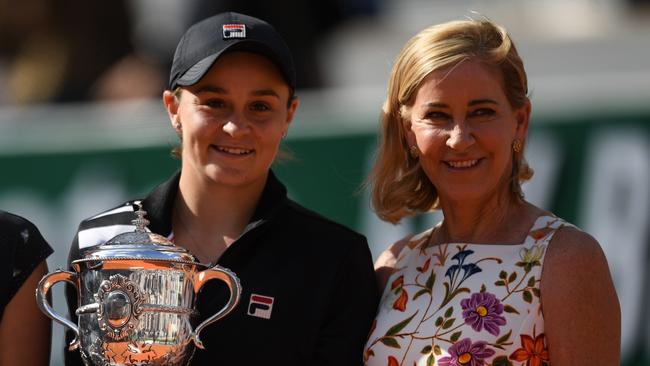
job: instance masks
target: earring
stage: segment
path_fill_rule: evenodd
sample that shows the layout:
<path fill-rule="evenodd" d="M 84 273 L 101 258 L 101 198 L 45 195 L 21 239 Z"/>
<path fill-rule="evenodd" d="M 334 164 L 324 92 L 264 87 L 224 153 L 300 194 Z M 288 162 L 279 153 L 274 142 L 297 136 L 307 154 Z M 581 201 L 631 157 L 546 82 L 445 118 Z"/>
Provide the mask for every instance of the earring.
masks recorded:
<path fill-rule="evenodd" d="M 182 127 L 181 123 L 178 122 L 174 125 L 175 129 L 180 130 L 182 129 Z"/>
<path fill-rule="evenodd" d="M 519 139 L 515 139 L 512 144 L 512 148 L 515 153 L 520 153 L 522 150 L 522 144 L 520 140 Z"/>
<path fill-rule="evenodd" d="M 286 131 L 282 134 L 281 139 L 285 139 L 287 136 L 287 132 Z"/>
<path fill-rule="evenodd" d="M 409 152 L 410 156 L 414 159 L 417 159 L 419 156 L 419 151 L 417 147 L 418 146 L 412 145 L 409 148 Z"/>

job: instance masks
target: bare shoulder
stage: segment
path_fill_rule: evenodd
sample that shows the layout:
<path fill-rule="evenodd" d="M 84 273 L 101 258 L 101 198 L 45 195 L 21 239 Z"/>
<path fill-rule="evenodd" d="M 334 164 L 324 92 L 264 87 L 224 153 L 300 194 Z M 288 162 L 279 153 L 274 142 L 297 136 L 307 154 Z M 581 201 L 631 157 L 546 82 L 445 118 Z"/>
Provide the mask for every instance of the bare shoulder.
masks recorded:
<path fill-rule="evenodd" d="M 555 294 L 561 295 L 570 294 L 577 295 L 581 294 L 586 295 L 592 292 L 599 292 L 609 289 L 614 289 L 607 261 L 600 244 L 590 235 L 574 227 L 565 227 L 558 230 L 552 239 L 547 249 L 542 276 L 542 291 L 546 298 Z"/>
<path fill-rule="evenodd" d="M 574 227 L 562 227 L 556 232 L 550 243 L 546 253 L 544 271 L 548 273 L 562 272 L 564 270 L 576 270 L 576 266 L 583 267 L 587 270 L 604 269 L 608 268 L 605 256 L 598 242 L 589 234 Z"/>
<path fill-rule="evenodd" d="M 382 292 L 388 279 L 395 269 L 395 268 L 399 255 L 402 251 L 411 241 L 414 235 L 410 235 L 403 238 L 389 246 L 378 258 L 375 263 L 375 269 L 379 291 Z"/>
<path fill-rule="evenodd" d="M 375 269 L 386 267 L 394 268 L 398 257 L 401 252 L 404 248 L 410 241 L 413 236 L 410 235 L 403 238 L 389 246 L 378 258 L 375 263 Z"/>
<path fill-rule="evenodd" d="M 557 231 L 549 244 L 545 258 L 541 281 L 541 298 L 550 357 L 552 365 L 610 365 L 620 361 L 620 308 L 606 258 L 598 242 L 590 235 L 574 227 L 564 227 Z M 589 359 L 578 359 L 577 354 L 589 354 Z"/>

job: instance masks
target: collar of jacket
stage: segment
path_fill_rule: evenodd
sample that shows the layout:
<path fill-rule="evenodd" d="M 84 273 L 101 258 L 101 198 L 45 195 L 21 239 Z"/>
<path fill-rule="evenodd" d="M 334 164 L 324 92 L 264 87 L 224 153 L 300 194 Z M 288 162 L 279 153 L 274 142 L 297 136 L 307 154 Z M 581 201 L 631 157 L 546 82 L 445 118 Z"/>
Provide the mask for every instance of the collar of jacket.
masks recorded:
<path fill-rule="evenodd" d="M 179 189 L 180 171 L 178 171 L 169 179 L 155 188 L 142 202 L 143 207 L 147 212 L 147 217 L 150 221 L 149 228 L 151 231 L 168 237 L 172 230 L 172 213 L 174 201 Z M 264 188 L 253 215 L 244 230 L 244 234 L 270 220 L 284 204 L 287 200 L 287 191 L 284 185 L 278 180 L 273 171 L 269 171 L 268 177 Z"/>

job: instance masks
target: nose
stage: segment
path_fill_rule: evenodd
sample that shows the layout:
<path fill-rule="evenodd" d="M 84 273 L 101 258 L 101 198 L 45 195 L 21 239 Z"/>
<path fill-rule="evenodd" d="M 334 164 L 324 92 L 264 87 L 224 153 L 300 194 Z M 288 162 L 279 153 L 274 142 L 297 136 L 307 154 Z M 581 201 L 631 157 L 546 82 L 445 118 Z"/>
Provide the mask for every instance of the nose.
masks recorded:
<path fill-rule="evenodd" d="M 249 131 L 249 126 L 245 119 L 233 113 L 227 120 L 224 124 L 222 128 L 224 132 L 233 137 L 237 137 L 241 136 L 245 134 Z"/>
<path fill-rule="evenodd" d="M 458 151 L 464 151 L 474 144 L 475 140 L 470 126 L 465 123 L 456 123 L 451 131 L 447 140 L 446 145 L 452 149 Z"/>

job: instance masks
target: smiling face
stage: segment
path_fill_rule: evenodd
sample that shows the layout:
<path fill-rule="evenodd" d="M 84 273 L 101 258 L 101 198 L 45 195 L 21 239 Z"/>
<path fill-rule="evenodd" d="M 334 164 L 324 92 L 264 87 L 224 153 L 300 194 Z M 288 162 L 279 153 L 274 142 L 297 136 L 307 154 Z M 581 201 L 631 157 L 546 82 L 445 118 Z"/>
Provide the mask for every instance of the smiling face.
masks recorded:
<path fill-rule="evenodd" d="M 277 153 L 281 139 L 287 131 L 298 104 L 296 99 L 289 103 L 290 93 L 289 87 L 274 64 L 265 57 L 245 52 L 231 52 L 221 56 L 199 82 L 191 86 L 183 88 L 178 99 L 168 90 L 163 97 L 173 126 L 182 135 L 182 172 L 207 182 L 231 186 L 264 185 L 270 167 Z"/>
<path fill-rule="evenodd" d="M 404 121 L 406 136 L 409 146 L 417 145 L 421 167 L 435 187 L 442 202 L 446 200 L 456 201 L 485 199 L 494 194 L 506 193 L 510 190 L 509 181 L 512 169 L 512 144 L 515 139 L 524 140 L 527 131 L 530 108 L 528 101 L 522 108 L 513 109 L 504 93 L 500 73 L 476 61 L 469 60 L 460 63 L 456 67 L 437 70 L 429 74 L 422 82 L 417 92 L 414 103 Z"/>

